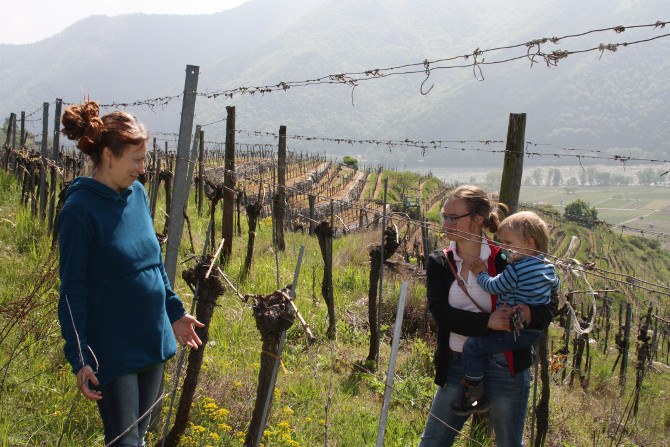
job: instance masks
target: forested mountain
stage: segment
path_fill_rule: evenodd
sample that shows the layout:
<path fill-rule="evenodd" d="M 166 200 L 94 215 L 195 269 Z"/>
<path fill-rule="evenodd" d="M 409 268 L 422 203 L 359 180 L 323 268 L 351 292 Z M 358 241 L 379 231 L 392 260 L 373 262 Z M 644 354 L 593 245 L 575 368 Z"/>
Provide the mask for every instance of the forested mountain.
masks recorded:
<path fill-rule="evenodd" d="M 469 54 L 476 50 L 523 43 L 537 38 L 559 36 L 618 25 L 648 24 L 670 19 L 670 6 L 665 0 L 567 1 L 506 2 L 501 0 L 464 2 L 441 0 L 253 0 L 227 12 L 202 16 L 129 15 L 116 17 L 92 16 L 43 41 L 25 45 L 0 45 L 0 117 L 22 110 L 29 112 L 58 97 L 73 103 L 88 95 L 105 103 L 177 95 L 183 90 L 185 64 L 200 66 L 198 92 L 214 92 L 233 88 L 317 78 L 329 74 L 354 72 Z M 426 96 L 419 93 L 425 74 L 404 75 L 359 82 L 359 86 L 330 85 L 295 87 L 285 92 L 212 99 L 197 97 L 196 123 L 208 123 L 225 117 L 225 106 L 236 105 L 238 129 L 276 132 L 280 124 L 288 125 L 289 134 L 366 139 L 504 140 L 509 112 L 527 112 L 526 140 L 566 147 L 589 148 L 662 159 L 670 159 L 670 96 L 668 48 L 670 37 L 608 51 L 573 54 L 549 68 L 541 58 L 532 68 L 528 58 L 506 63 L 480 66 L 481 72 L 470 67 L 434 70 L 422 88 L 434 87 Z M 358 156 L 363 162 L 412 167 L 469 164 L 485 160 L 498 163 L 496 156 L 470 151 L 428 150 L 424 157 L 419 149 L 389 149 L 385 147 L 292 141 L 296 149 Z M 542 51 L 590 49 L 604 43 L 635 41 L 668 33 L 668 27 L 594 34 L 541 45 Z M 130 108 L 154 131 L 177 132 L 180 108 L 179 100 L 164 106 Z M 482 62 L 524 55 L 525 47 L 484 54 Z M 223 123 L 206 128 L 207 139 L 224 139 Z M 464 65 L 473 60 L 460 59 L 450 63 Z M 256 141 L 240 136 L 237 141 Z"/>

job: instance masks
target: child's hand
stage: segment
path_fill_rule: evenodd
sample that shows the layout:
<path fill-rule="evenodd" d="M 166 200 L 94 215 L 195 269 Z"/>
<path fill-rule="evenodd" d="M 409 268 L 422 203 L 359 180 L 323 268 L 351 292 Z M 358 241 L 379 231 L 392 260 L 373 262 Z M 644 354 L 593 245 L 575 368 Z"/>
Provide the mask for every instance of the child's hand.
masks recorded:
<path fill-rule="evenodd" d="M 475 259 L 470 265 L 470 271 L 475 275 L 477 275 L 482 272 L 486 272 L 487 270 L 486 266 L 482 260 L 480 259 Z"/>

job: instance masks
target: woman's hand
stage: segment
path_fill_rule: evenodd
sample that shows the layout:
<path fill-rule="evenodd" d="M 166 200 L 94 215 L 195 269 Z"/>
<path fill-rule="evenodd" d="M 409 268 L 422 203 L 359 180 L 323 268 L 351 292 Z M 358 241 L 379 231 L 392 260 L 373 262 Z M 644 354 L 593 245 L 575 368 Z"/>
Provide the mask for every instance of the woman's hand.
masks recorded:
<path fill-rule="evenodd" d="M 479 273 L 488 271 L 487 270 L 486 266 L 484 263 L 481 259 L 477 259 L 472 261 L 469 268 L 472 273 L 476 276 L 480 274 Z"/>
<path fill-rule="evenodd" d="M 202 346 L 202 342 L 195 331 L 194 326 L 200 328 L 204 327 L 205 325 L 197 320 L 196 318 L 189 314 L 185 314 L 183 317 L 173 323 L 172 326 L 175 337 L 180 344 L 184 346 L 189 346 L 194 349 L 198 349 L 198 346 Z"/>
<path fill-rule="evenodd" d="M 497 309 L 490 315 L 488 323 L 488 328 L 493 330 L 508 331 L 510 330 L 510 323 L 509 319 L 512 309 L 505 304 L 501 307 Z"/>
<path fill-rule="evenodd" d="M 77 383 L 77 387 L 80 391 L 87 399 L 95 401 L 102 399 L 102 396 L 100 391 L 90 389 L 89 385 L 89 381 L 94 385 L 99 385 L 99 382 L 95 374 L 92 369 L 89 365 L 86 365 L 78 371 L 76 375 Z"/>

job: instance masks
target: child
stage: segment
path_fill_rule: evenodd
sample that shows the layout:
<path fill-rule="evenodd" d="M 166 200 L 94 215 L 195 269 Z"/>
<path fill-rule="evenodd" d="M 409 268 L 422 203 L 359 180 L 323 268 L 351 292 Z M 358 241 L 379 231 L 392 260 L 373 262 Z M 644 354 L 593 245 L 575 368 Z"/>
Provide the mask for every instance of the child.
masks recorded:
<path fill-rule="evenodd" d="M 504 306 L 512 307 L 518 304 L 534 305 L 549 304 L 551 295 L 557 291 L 559 283 L 552 264 L 546 262 L 542 254 L 548 251 L 549 232 L 547 224 L 535 214 L 528 211 L 512 214 L 501 222 L 498 233 L 500 242 L 507 249 L 507 266 L 502 273 L 493 278 L 488 275 L 485 264 L 480 260 L 473 262 L 470 269 L 477 277 L 478 284 L 489 293 L 498 295 L 497 307 Z M 537 341 L 542 333 L 541 329 L 523 329 L 523 314 L 519 308 L 511 314 L 510 331 L 491 331 L 488 335 L 481 337 L 469 337 L 463 347 L 463 362 L 465 369 L 465 378 L 460 382 L 464 385 L 462 397 L 451 403 L 452 410 L 459 415 L 486 412 L 490 405 L 484 393 L 483 377 L 489 354 L 512 350 L 529 348 Z"/>

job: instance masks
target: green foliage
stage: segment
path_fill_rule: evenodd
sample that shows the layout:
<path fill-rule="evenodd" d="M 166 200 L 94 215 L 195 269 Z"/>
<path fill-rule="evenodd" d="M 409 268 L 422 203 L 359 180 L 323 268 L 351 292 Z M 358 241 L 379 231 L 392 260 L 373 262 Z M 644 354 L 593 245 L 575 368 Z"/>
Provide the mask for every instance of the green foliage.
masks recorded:
<path fill-rule="evenodd" d="M 358 160 L 350 156 L 347 155 L 343 157 L 343 163 L 349 167 L 355 170 L 358 170 Z"/>
<path fill-rule="evenodd" d="M 649 168 L 645 168 L 641 170 L 637 173 L 638 180 L 641 185 L 651 185 L 656 183 L 660 181 L 661 179 L 658 174 L 656 170 L 650 167 Z"/>
<path fill-rule="evenodd" d="M 595 207 L 591 207 L 584 201 L 578 198 L 577 200 L 566 205 L 564 215 L 567 219 L 581 224 L 588 227 L 593 227 L 598 219 L 598 214 Z"/>
<path fill-rule="evenodd" d="M 367 326 L 368 246 L 378 243 L 378 235 L 352 234 L 334 240 L 334 276 L 337 330 L 336 341 L 326 341 L 327 309 L 320 295 L 322 263 L 316 238 L 287 232 L 287 251 L 278 253 L 280 284 L 291 282 L 300 245 L 305 245 L 305 254 L 295 303 L 317 337 L 317 342 L 308 346 L 298 322 L 289 330 L 271 412 L 263 444 L 289 447 L 321 445 L 327 428 L 330 444 L 344 447 L 374 444 L 385 385 L 390 343 L 388 331 L 382 337 L 379 367 L 363 361 L 369 348 L 369 331 Z M 0 417 L 0 445 L 53 445 L 63 432 L 62 445 L 87 445 L 102 444 L 100 423 L 94 405 L 77 396 L 72 375 L 62 356 L 58 328 L 54 321 L 55 303 L 44 309 L 42 325 L 52 331 L 41 338 L 30 327 L 35 314 L 31 313 L 13 337 L 3 341 L 0 350 L 0 366 L 6 363 L 12 347 L 24 339 L 31 345 L 17 357 L 7 375 L 11 387 L 2 390 L 0 414 L 12 414 L 11 423 Z M 180 445 L 241 446 L 255 397 L 261 345 L 250 307 L 229 290 L 219 300 L 212 323 L 190 425 Z M 618 423 L 620 413 L 598 409 L 618 400 L 617 374 L 610 371 L 615 354 L 610 338 L 610 351 L 606 357 L 598 344 L 592 351 L 591 387 L 586 393 L 578 386 L 571 388 L 553 381 L 549 437 L 558 445 L 588 445 L 599 424 Z M 434 347 L 433 332 L 422 338 L 403 332 L 393 389 L 386 444 L 396 446 L 417 445 L 434 391 L 432 354 Z M 18 206 L 19 188 L 0 171 L 0 312 L 18 291 L 29 288 L 32 270 L 48 251 L 49 243 L 40 224 Z M 577 259 L 588 260 L 589 234 L 593 238 L 594 253 L 609 259 L 593 258 L 600 268 L 615 269 L 615 259 L 629 258 L 637 275 L 655 282 L 670 276 L 670 256 L 652 239 L 621 237 L 604 226 L 591 229 L 565 222 L 553 206 L 547 205 L 537 209 L 554 228 L 554 243 L 561 233 L 566 241 L 574 234 L 582 241 Z M 655 373 L 645 377 L 639 417 L 629 424 L 623 443 L 654 446 L 659 433 L 670 428 L 670 405 L 667 400 L 668 379 Z M 252 275 L 239 287 L 241 292 L 264 294 L 276 289 L 275 258 L 269 222 L 263 221 L 258 229 Z M 391 326 L 399 273 L 386 276 L 382 328 Z M 233 281 L 242 266 L 246 238 L 234 238 L 233 257 L 225 269 Z M 196 216 L 192 201 L 188 207 L 197 252 L 202 248 L 207 220 Z M 425 304 L 425 285 L 415 277 L 409 304 L 414 307 L 413 314 L 421 315 Z M 178 275 L 175 287 L 189 309 L 192 293 Z M 553 345 L 562 347 L 563 330 L 553 326 Z M 189 264 L 189 251 L 184 248 L 180 255 L 180 270 Z M 168 363 L 168 382 L 173 383 L 175 362 Z M 634 368 L 629 368 L 627 396 L 634 382 Z M 648 417 L 647 407 L 653 405 L 658 418 Z M 597 278 L 591 278 L 594 289 L 606 284 Z M 56 297 L 57 283 L 44 300 Z M 648 256 L 648 265 L 638 257 L 641 252 Z M 423 179 L 424 189 L 433 182 Z M 647 300 L 647 295 L 634 298 Z"/>

